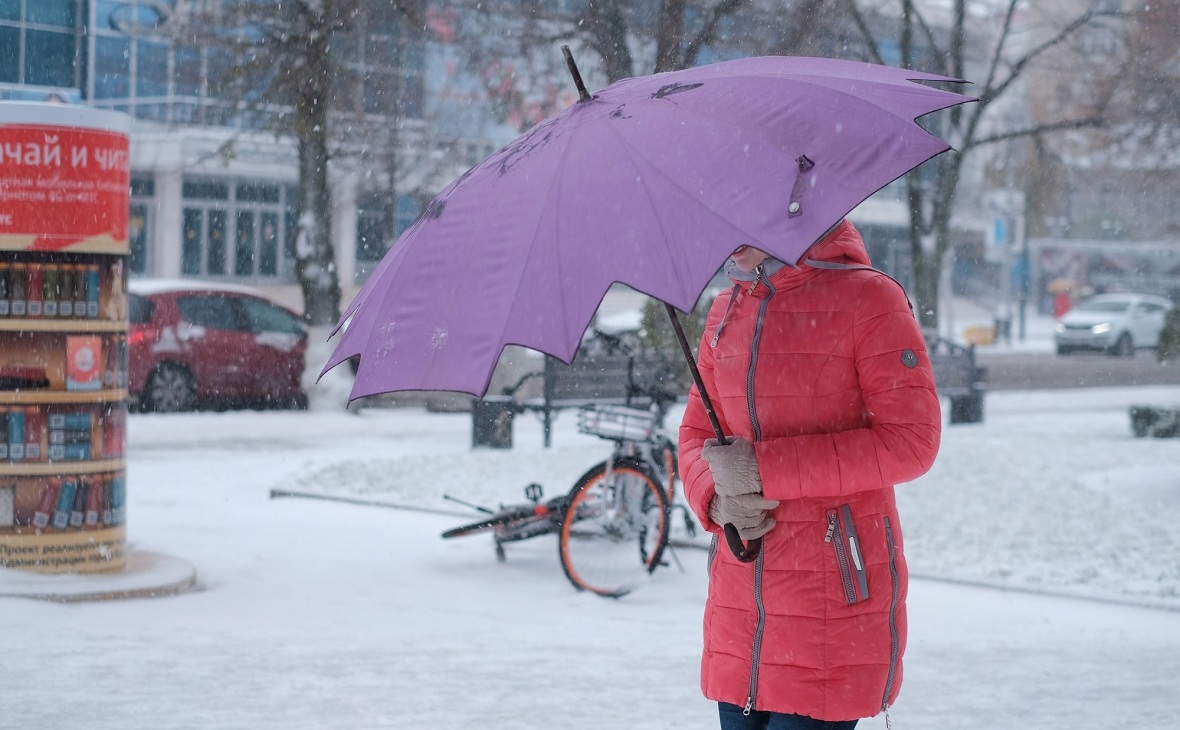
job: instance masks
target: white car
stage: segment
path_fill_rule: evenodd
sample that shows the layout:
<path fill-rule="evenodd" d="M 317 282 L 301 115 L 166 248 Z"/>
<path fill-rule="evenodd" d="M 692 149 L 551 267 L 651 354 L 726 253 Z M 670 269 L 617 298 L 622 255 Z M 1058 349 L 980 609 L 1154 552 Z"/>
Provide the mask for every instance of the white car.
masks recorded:
<path fill-rule="evenodd" d="M 1078 349 L 1097 349 L 1117 356 L 1131 357 L 1136 348 L 1153 348 L 1157 345 L 1167 312 L 1173 308 L 1174 303 L 1164 297 L 1131 293 L 1093 295 L 1075 305 L 1064 315 L 1058 319 L 1055 329 L 1056 350 L 1058 354 L 1067 354 Z"/>

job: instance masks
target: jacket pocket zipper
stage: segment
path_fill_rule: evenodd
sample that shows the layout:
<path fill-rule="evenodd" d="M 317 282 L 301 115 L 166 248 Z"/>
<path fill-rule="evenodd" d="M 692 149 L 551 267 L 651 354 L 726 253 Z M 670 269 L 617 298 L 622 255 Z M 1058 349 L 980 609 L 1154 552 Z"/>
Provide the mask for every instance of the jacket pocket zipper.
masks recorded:
<path fill-rule="evenodd" d="M 828 527 L 824 541 L 832 544 L 835 552 L 841 583 L 848 606 L 869 599 L 867 577 L 864 562 L 849 505 L 845 504 L 834 510 L 827 511 Z"/>
<path fill-rule="evenodd" d="M 888 517 L 883 519 L 885 528 L 892 588 L 889 610 L 889 624 L 891 644 L 889 665 L 882 704 L 882 708 L 886 713 L 888 721 L 889 698 L 892 692 L 900 656 L 900 636 L 897 625 L 897 614 L 900 596 L 900 577 L 897 564 L 897 551 L 892 526 Z"/>

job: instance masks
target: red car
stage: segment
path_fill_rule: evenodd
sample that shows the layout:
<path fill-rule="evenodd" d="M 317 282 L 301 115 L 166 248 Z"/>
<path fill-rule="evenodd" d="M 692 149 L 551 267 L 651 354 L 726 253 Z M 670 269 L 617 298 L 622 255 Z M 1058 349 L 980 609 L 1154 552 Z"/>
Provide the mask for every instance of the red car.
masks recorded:
<path fill-rule="evenodd" d="M 129 385 L 131 400 L 142 409 L 163 412 L 181 411 L 204 405 L 307 407 L 307 397 L 301 386 L 307 346 L 307 330 L 299 316 L 253 289 L 235 285 L 185 280 L 132 280 L 129 285 Z"/>

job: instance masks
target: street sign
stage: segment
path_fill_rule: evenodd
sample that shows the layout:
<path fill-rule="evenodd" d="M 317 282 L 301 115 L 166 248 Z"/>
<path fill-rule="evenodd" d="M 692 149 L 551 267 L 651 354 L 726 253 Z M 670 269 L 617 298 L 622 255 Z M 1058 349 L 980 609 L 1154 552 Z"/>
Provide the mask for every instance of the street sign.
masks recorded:
<path fill-rule="evenodd" d="M 1007 221 L 1006 217 L 1000 216 L 994 218 L 992 237 L 993 246 L 1001 247 L 1006 246 L 1008 241 L 1007 226 Z"/>

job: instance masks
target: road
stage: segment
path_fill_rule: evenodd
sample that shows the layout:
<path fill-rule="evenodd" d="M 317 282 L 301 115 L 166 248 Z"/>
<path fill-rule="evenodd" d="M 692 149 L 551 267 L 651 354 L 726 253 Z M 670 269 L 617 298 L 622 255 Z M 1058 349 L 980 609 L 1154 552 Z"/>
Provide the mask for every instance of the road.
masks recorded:
<path fill-rule="evenodd" d="M 1141 351 L 1132 358 L 1119 358 L 1097 353 L 1084 353 L 1062 356 L 1051 353 L 993 353 L 977 352 L 977 364 L 987 368 L 988 389 L 993 390 L 1006 390 L 1175 384 L 1180 385 L 1180 362 L 1158 363 L 1153 352 Z"/>

